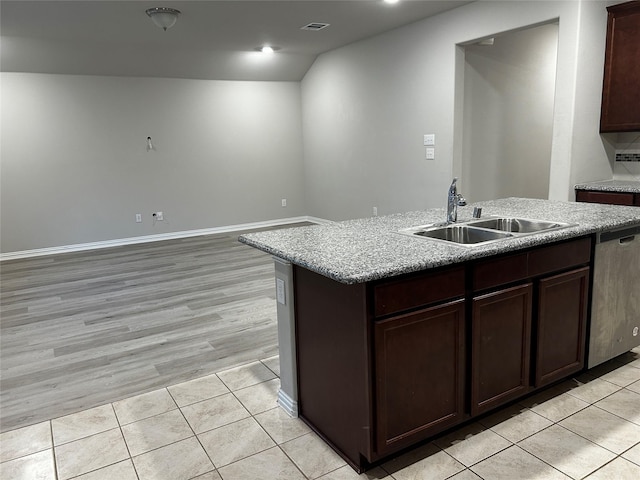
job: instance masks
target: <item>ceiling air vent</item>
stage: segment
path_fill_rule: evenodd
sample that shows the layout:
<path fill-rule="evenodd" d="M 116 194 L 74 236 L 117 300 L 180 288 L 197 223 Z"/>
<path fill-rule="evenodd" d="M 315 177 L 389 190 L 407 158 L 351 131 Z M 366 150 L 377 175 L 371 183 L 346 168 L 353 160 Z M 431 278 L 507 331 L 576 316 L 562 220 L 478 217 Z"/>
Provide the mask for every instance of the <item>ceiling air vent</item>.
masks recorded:
<path fill-rule="evenodd" d="M 301 30 L 319 31 L 329 26 L 331 24 L 325 23 L 313 22 L 301 27 Z"/>

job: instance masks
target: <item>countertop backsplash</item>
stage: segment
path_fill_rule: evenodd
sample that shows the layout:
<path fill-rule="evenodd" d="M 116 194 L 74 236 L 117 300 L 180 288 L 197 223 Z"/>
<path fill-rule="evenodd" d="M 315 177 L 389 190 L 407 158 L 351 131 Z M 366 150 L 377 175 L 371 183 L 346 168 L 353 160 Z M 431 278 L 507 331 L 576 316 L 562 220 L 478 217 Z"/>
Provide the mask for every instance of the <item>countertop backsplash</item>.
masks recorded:
<path fill-rule="evenodd" d="M 619 133 L 617 137 L 615 152 L 614 172 L 613 176 L 614 180 L 623 180 L 640 181 L 640 132 L 630 132 L 626 133 Z"/>

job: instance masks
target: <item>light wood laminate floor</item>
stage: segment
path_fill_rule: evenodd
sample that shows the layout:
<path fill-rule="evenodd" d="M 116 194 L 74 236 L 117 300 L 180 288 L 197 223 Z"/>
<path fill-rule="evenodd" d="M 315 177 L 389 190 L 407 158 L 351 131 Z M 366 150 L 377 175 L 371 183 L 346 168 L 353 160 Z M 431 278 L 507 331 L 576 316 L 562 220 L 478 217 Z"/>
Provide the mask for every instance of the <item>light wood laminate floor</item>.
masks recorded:
<path fill-rule="evenodd" d="M 3 432 L 206 375 L 237 365 L 277 354 L 277 337 L 273 263 L 270 256 L 237 242 L 238 232 L 2 262 L 1 268 L 1 331 L 0 427 Z"/>

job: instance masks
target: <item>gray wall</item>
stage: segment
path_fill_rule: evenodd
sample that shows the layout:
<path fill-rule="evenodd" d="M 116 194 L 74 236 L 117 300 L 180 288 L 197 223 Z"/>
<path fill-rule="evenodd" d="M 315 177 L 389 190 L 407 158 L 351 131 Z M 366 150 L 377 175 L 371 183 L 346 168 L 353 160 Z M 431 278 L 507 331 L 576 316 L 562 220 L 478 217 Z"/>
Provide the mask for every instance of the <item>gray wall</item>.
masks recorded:
<path fill-rule="evenodd" d="M 559 22 L 558 60 L 553 115 L 553 136 L 550 157 L 549 199 L 573 200 L 573 185 L 580 182 L 611 177 L 613 166 L 598 129 L 606 27 L 606 1 L 517 2 L 476 2 L 373 38 L 326 53 L 318 58 L 302 82 L 304 153 L 308 213 L 318 217 L 340 219 L 371 215 L 371 206 L 377 206 L 380 214 L 444 206 L 447 186 L 452 176 L 462 174 L 463 103 L 455 91 L 463 91 L 464 52 L 461 46 L 488 36 L 555 21 Z M 424 160 L 423 135 L 427 133 L 436 133 L 436 160 Z"/>
<path fill-rule="evenodd" d="M 573 199 L 573 184 L 613 177 L 616 138 L 598 133 L 606 27 L 606 6 L 618 1 L 534 1 L 506 2 L 479 1 L 425 20 L 321 55 L 300 83 L 235 82 L 2 73 L 1 220 L 1 251 L 7 252 L 184 231 L 307 215 L 334 220 L 370 216 L 375 205 L 380 214 L 444 206 L 446 190 L 452 176 L 463 174 L 463 160 L 463 92 L 464 45 L 484 37 L 558 20 L 559 24 L 558 54 L 548 197 L 563 200 Z M 436 160 L 424 160 L 423 134 L 436 133 Z M 161 209 L 167 221 L 153 225 L 150 213 Z M 145 138 L 151 134 L 158 151 L 146 153 Z M 144 214 L 143 224 L 134 223 L 135 212 Z M 281 197 L 289 200 L 285 210 L 280 205 Z"/>
<path fill-rule="evenodd" d="M 499 35 L 491 46 L 474 44 L 465 46 L 463 134 L 463 163 L 464 194 L 468 201 L 478 201 L 515 196 L 548 199 L 556 71 L 558 27 L 555 23 Z"/>
<path fill-rule="evenodd" d="M 243 82 L 2 73 L 1 252 L 9 252 L 200 229 L 299 216 L 305 213 L 302 167 L 300 84 L 296 82 Z M 163 210 L 165 221 L 153 223 L 150 213 Z M 151 136 L 157 150 L 146 152 L 146 136 Z M 135 223 L 135 213 L 143 214 L 143 224 Z M 287 198 L 287 208 L 281 208 L 281 198 Z"/>

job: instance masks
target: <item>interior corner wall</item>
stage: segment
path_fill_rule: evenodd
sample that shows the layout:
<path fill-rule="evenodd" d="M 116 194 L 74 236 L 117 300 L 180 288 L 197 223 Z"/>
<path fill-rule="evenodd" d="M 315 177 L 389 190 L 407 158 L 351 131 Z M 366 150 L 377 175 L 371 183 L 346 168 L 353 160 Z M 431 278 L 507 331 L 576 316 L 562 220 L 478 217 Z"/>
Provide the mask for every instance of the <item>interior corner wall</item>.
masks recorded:
<path fill-rule="evenodd" d="M 606 7 L 617 2 L 592 0 L 580 3 L 579 25 L 578 56 L 583 60 L 578 64 L 576 75 L 575 100 L 574 131 L 572 149 L 572 163 L 570 185 L 612 178 L 615 153 L 615 142 L 616 134 L 599 134 L 601 105 L 603 83 L 607 17 Z M 573 191 L 569 197 L 573 200 Z"/>
<path fill-rule="evenodd" d="M 462 125 L 461 115 L 456 114 L 457 46 L 497 34 L 555 21 L 559 22 L 558 54 L 549 186 L 549 198 L 560 200 L 572 200 L 574 172 L 583 172 L 582 146 L 597 144 L 602 141 L 591 121 L 576 116 L 576 109 L 595 109 L 601 100 L 596 86 L 577 90 L 577 83 L 586 81 L 577 74 L 602 71 L 603 55 L 587 52 L 585 39 L 595 35 L 594 44 L 599 44 L 606 26 L 598 25 L 595 32 L 589 32 L 590 22 L 581 21 L 581 9 L 604 9 L 603 2 L 549 1 L 522 1 L 516 2 L 484 1 L 475 2 L 372 38 L 320 55 L 302 81 L 302 99 L 305 175 L 308 213 L 312 215 L 333 220 L 369 216 L 376 205 L 380 214 L 444 206 L 447 188 L 453 174 L 461 171 L 461 147 L 454 144 L 454 134 Z M 422 136 L 427 133 L 436 133 L 435 160 L 426 160 Z M 587 169 L 604 170 L 609 161 L 602 150 L 593 157 L 594 167 L 587 165 Z M 464 194 L 464 177 L 459 183 Z"/>
<path fill-rule="evenodd" d="M 2 227 L 0 241 L 2 253 L 210 228 L 305 215 L 303 179 L 300 82 L 247 82 L 34 74 L 28 73 L 2 73 L 0 194 Z M 164 222 L 153 221 L 152 212 L 163 211 Z M 152 136 L 153 151 L 146 150 L 148 136 Z M 143 223 L 135 223 L 135 213 L 142 213 Z M 287 209 L 281 206 L 281 198 L 287 198 Z"/>

